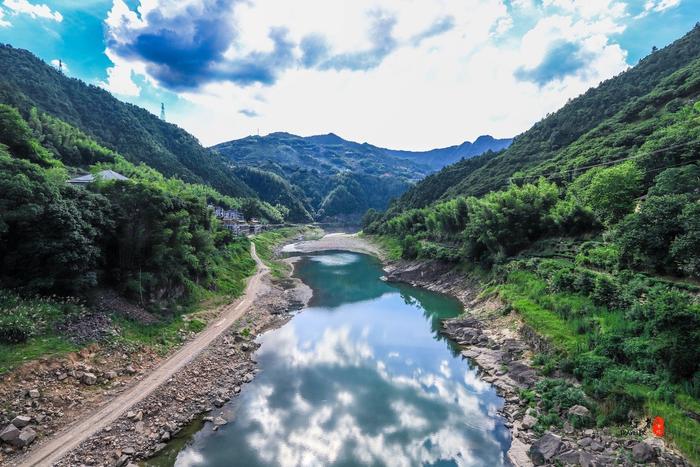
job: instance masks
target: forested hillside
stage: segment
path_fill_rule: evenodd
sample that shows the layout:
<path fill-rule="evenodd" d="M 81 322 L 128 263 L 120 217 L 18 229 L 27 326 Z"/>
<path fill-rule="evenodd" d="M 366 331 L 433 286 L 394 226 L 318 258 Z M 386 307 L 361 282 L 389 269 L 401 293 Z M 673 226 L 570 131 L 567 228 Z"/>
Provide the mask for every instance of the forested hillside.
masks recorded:
<path fill-rule="evenodd" d="M 579 97 L 520 136 L 507 151 L 459 163 L 423 180 L 387 213 L 367 212 L 364 229 L 396 245 L 405 259 L 438 259 L 458 265 L 462 272 L 490 285 L 484 291 L 503 302 L 503 313 L 514 312 L 552 347 L 535 360 L 544 375 L 578 379 L 587 394 L 575 401 L 592 409 L 598 425 L 625 427 L 647 417 L 661 416 L 667 421 L 667 439 L 681 449 L 692 462 L 700 462 L 700 255 L 700 26 L 682 39 L 642 60 L 639 65 Z M 550 383 L 558 392 L 538 394 L 544 408 L 556 403 L 545 398 L 575 394 L 569 383 L 557 378 Z M 555 410 L 539 413 L 539 428 L 563 423 Z"/>
<path fill-rule="evenodd" d="M 284 217 L 276 208 L 255 198 L 234 198 L 220 194 L 210 186 L 186 183 L 177 178 L 168 178 L 145 164 L 135 165 L 120 155 L 100 145 L 79 129 L 33 108 L 25 120 L 17 109 L 0 103 L 0 309 L 0 373 L 16 358 L 28 352 L 39 354 L 59 348 L 70 348 L 71 333 L 58 330 L 101 318 L 94 308 L 101 296 L 115 294 L 152 312 L 160 324 L 155 325 L 159 331 L 176 333 L 184 324 L 176 312 L 207 297 L 236 295 L 242 291 L 245 277 L 255 269 L 245 238 L 236 238 L 214 218 L 208 203 L 234 208 L 269 222 L 281 223 Z M 80 167 L 96 171 L 112 169 L 128 177 L 127 181 L 99 181 L 80 188 L 68 184 L 67 179 Z M 105 331 L 104 321 L 100 322 L 96 332 Z M 142 325 L 139 332 L 152 332 Z"/>
<path fill-rule="evenodd" d="M 466 142 L 460 145 L 423 152 L 400 151 L 381 148 L 366 143 L 362 144 L 345 140 L 333 134 L 304 137 L 283 133 L 274 133 L 263 137 L 253 136 L 216 145 L 212 148 L 238 166 L 259 169 L 253 172 L 238 169 L 237 173 L 247 184 L 260 193 L 265 193 L 261 186 L 275 187 L 272 195 L 262 195 L 266 201 L 274 202 L 278 199 L 286 200 L 284 204 L 290 208 L 290 215 L 302 220 L 304 216 L 302 209 L 319 219 L 357 217 L 369 208 L 384 209 L 390 200 L 402 194 L 414 183 L 430 173 L 463 158 L 469 158 L 490 150 L 499 150 L 509 145 L 511 140 L 507 139 L 498 140 L 488 136 L 479 137 L 474 143 Z M 282 186 L 276 177 L 268 177 L 261 170 L 275 174 L 288 182 L 290 186 Z"/>
<path fill-rule="evenodd" d="M 689 96 L 694 96 L 699 85 L 693 70 L 689 69 L 668 78 L 700 57 L 700 28 L 696 27 L 681 39 L 641 60 L 639 64 L 570 101 L 560 110 L 548 116 L 524 133 L 516 137 L 508 149 L 497 154 L 488 154 L 456 163 L 427 178 L 406 193 L 394 207 L 396 211 L 411 208 L 423 207 L 441 198 L 446 199 L 459 195 L 479 195 L 506 187 L 512 177 L 535 177 L 541 174 L 569 178 L 576 168 L 629 156 L 640 150 L 653 129 L 646 125 L 658 110 L 667 104 L 671 110 L 678 109 Z"/>
<path fill-rule="evenodd" d="M 103 89 L 65 76 L 27 51 L 0 44 L 0 102 L 17 107 L 25 118 L 33 108 L 51 115 L 81 130 L 102 145 L 121 154 L 129 161 L 135 163 L 143 162 L 167 176 L 176 176 L 186 182 L 208 184 L 224 194 L 239 197 L 255 196 L 254 192 L 239 179 L 225 161 L 200 145 L 196 138 L 175 125 L 162 121 L 154 115 L 139 107 L 121 102 Z"/>

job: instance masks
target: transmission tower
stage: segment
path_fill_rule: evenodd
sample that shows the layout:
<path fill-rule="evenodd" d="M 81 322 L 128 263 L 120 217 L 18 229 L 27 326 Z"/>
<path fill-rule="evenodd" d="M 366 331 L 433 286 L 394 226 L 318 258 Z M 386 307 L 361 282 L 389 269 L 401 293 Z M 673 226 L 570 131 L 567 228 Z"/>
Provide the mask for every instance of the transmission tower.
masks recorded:
<path fill-rule="evenodd" d="M 160 119 L 164 121 L 166 120 L 165 112 L 165 108 L 164 103 L 161 103 L 161 108 Z"/>

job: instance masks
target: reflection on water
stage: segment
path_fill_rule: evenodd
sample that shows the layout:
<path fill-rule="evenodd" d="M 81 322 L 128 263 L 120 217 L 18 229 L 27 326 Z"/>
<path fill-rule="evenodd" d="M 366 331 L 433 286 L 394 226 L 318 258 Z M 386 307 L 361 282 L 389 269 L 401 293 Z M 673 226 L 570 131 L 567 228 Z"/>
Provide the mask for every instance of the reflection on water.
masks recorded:
<path fill-rule="evenodd" d="M 417 465 L 505 465 L 504 454 L 510 443 L 509 434 L 495 413 L 502 403 L 491 387 L 480 380 L 467 362 L 454 354 L 449 343 L 436 335 L 439 319 L 456 315 L 461 308 L 457 302 L 441 295 L 405 286 L 394 286 L 380 281 L 381 269 L 375 259 L 361 254 L 332 252 L 306 257 L 297 264 L 297 273 L 315 292 L 309 307 L 280 329 L 268 333 L 260 338 L 262 345 L 256 355 L 262 372 L 226 408 L 234 420 L 215 433 L 206 425 L 176 457 L 177 466 L 366 465 L 412 466 Z"/>

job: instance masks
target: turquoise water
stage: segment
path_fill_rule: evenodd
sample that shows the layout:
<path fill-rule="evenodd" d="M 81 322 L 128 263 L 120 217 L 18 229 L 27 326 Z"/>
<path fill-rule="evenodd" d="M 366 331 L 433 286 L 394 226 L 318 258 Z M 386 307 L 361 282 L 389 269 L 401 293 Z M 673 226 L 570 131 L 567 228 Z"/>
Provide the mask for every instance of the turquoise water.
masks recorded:
<path fill-rule="evenodd" d="M 381 266 L 374 257 L 346 252 L 328 252 L 304 257 L 297 265 L 296 274 L 314 290 L 314 296 L 308 307 L 281 328 L 258 337 L 261 346 L 256 355 L 261 373 L 223 409 L 233 420 L 214 433 L 209 423 L 193 435 L 174 460 L 176 466 L 375 465 L 405 466 L 426 465 L 467 465 L 502 466 L 511 438 L 496 413 L 503 403 L 491 387 L 480 380 L 475 369 L 458 355 L 451 344 L 437 333 L 440 319 L 459 315 L 461 305 L 451 298 L 408 286 L 388 284 L 380 280 Z"/>

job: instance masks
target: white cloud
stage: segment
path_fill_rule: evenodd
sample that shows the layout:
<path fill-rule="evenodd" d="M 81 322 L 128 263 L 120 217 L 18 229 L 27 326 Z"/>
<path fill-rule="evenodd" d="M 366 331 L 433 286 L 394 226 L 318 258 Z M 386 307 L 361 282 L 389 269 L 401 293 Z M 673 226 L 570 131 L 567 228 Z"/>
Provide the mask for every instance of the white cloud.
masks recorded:
<path fill-rule="evenodd" d="M 51 20 L 58 22 L 63 22 L 63 17 L 61 13 L 57 11 L 53 11 L 47 4 L 33 4 L 26 0 L 4 0 L 4 6 L 16 14 L 25 14 L 34 19 L 39 18 Z"/>
<path fill-rule="evenodd" d="M 10 27 L 11 25 L 12 24 L 8 21 L 4 19 L 4 16 L 5 12 L 1 7 L 0 9 L 0 27 Z"/>
<path fill-rule="evenodd" d="M 138 64 L 127 61 L 113 55 L 107 50 L 105 53 L 115 65 L 107 69 L 107 81 L 97 83 L 105 89 L 114 94 L 125 96 L 136 96 L 140 95 L 141 91 L 140 87 L 133 81 L 133 76 L 136 71 Z"/>
<path fill-rule="evenodd" d="M 642 11 L 634 18 L 636 19 L 640 19 L 645 17 L 653 13 L 661 13 L 663 12 L 679 6 L 682 0 L 647 0 L 644 4 Z"/>
<path fill-rule="evenodd" d="M 219 13 L 227 29 L 235 32 L 221 53 L 221 63 L 208 64 L 206 79 L 198 86 L 175 91 L 193 105 L 186 111 L 171 114 L 171 119 L 209 144 L 260 132 L 287 131 L 303 135 L 335 132 L 347 138 L 390 147 L 417 149 L 451 145 L 486 133 L 505 138 L 522 132 L 547 113 L 557 110 L 569 99 L 626 68 L 626 53 L 611 38 L 622 31 L 629 16 L 624 2 L 613 0 L 547 0 L 539 6 L 528 0 L 513 1 L 509 8 L 503 0 L 359 0 L 332 2 L 325 0 L 299 0 L 291 3 L 272 0 L 251 0 L 233 4 L 232 10 Z M 197 17 L 209 0 L 188 0 L 181 2 L 143 0 L 136 14 L 121 0 L 116 0 L 106 22 L 112 46 L 107 52 L 114 65 L 104 86 L 111 91 L 134 96 L 139 93 L 133 74 L 142 75 L 155 86 L 166 86 L 163 79 L 173 75 L 160 73 L 157 77 L 143 59 L 118 54 L 119 45 L 130 45 L 139 32 L 149 27 L 149 12 L 158 10 L 160 17 L 173 19 L 187 10 Z M 376 11 L 394 19 L 390 34 L 396 46 L 373 66 L 366 69 L 323 69 L 301 65 L 301 41 L 312 34 L 325 38 L 325 46 L 335 54 L 350 54 L 373 49 L 369 17 Z M 275 46 L 269 31 L 279 27 L 285 28 L 295 62 L 274 69 L 275 76 L 267 85 L 259 82 L 241 84 L 225 79 L 211 79 L 224 73 L 227 62 L 271 52 Z M 572 44 L 585 60 L 580 69 L 561 73 L 542 85 L 516 78 L 516 71 L 537 69 L 555 45 L 563 41 Z M 193 33 L 184 23 L 180 35 L 190 38 Z M 529 21 L 517 23 L 524 13 Z"/>

